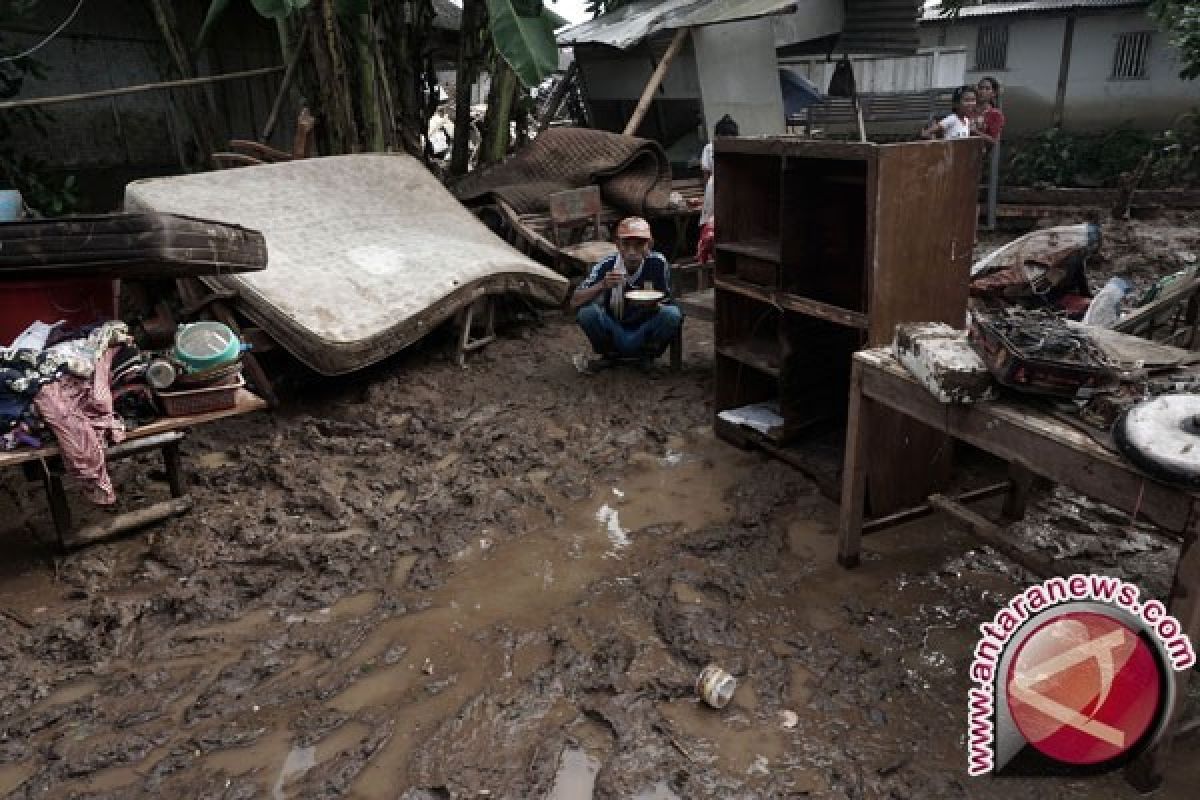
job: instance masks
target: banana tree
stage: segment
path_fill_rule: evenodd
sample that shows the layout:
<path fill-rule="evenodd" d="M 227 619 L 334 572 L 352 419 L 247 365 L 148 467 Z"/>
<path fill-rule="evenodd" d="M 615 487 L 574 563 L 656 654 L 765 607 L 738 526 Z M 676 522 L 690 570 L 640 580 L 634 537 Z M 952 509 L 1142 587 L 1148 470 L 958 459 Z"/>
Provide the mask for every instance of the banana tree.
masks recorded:
<path fill-rule="evenodd" d="M 468 131 L 470 123 L 469 91 L 485 65 L 490 66 L 491 80 L 487 114 L 484 120 L 479 162 L 485 164 L 502 160 L 509 144 L 510 121 L 514 105 L 518 98 L 552 74 L 558 67 L 558 50 L 553 31 L 567 22 L 546 8 L 541 0 L 464 0 L 456 84 L 459 89 L 455 124 L 458 131 Z M 465 136 L 456 136 L 451 161 L 451 175 L 461 175 L 467 171 L 468 144 Z"/>
<path fill-rule="evenodd" d="M 321 134 L 331 152 L 354 152 L 361 149 L 380 151 L 402 142 L 411 150 L 419 153 L 419 138 L 396 130 L 392 124 L 390 79 L 382 68 L 384 57 L 379 45 L 379 17 L 395 18 L 384 12 L 374 13 L 372 0 L 248 0 L 259 16 L 274 20 L 279 31 L 281 50 L 286 58 L 291 57 L 291 23 L 297 18 L 308 18 L 304 28 L 314 33 L 309 41 L 297 41 L 296 47 L 310 46 L 311 57 L 306 64 L 310 87 L 309 95 L 319 99 L 319 111 L 324 121 Z M 211 0 L 196 41 L 197 50 L 207 42 L 233 3 L 247 0 Z M 404 6 L 407 17 L 428 22 L 417 34 L 418 38 L 427 37 L 432 18 L 431 0 L 411 0 L 401 3 L 391 2 L 373 3 L 387 7 Z M 400 114 L 402 120 L 420 127 L 420 122 L 413 123 L 414 114 Z M 345 43 L 353 47 L 353 55 L 348 58 L 343 52 Z"/>

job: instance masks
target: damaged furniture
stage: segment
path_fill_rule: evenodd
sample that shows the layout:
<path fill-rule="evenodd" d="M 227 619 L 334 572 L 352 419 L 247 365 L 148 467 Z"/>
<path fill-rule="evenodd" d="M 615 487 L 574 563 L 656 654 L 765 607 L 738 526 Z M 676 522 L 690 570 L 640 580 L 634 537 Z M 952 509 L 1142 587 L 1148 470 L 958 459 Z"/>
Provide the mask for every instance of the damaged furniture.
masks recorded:
<path fill-rule="evenodd" d="M 413 343 L 484 296 L 512 293 L 545 305 L 558 305 L 567 291 L 567 280 L 514 250 L 477 220 L 413 157 L 396 154 L 361 154 L 301 159 L 288 162 L 136 181 L 126 187 L 126 207 L 193 213 L 241 223 L 262 231 L 270 253 L 270 270 L 245 276 L 206 276 L 200 279 L 209 293 L 226 293 L 219 302 L 263 331 L 266 336 L 314 371 L 327 376 L 344 375 L 382 360 Z"/>
<path fill-rule="evenodd" d="M 1149 520 L 1168 536 L 1181 542 L 1168 606 L 1192 641 L 1200 641 L 1200 547 L 1195 546 L 1200 529 L 1200 493 L 1154 480 L 1100 444 L 1092 435 L 1042 410 L 1010 400 L 956 405 L 942 403 L 915 379 L 886 348 L 859 352 L 854 356 L 839 528 L 838 561 L 846 568 L 860 564 L 862 536 L 914 519 L 935 510 L 945 512 L 964 524 L 975 537 L 1042 578 L 1058 573 L 1054 565 L 1024 553 L 1005 540 L 1002 527 L 965 506 L 966 502 L 1005 493 L 1003 516 L 1008 520 L 1021 519 L 1034 478 L 1041 477 L 1101 500 L 1120 511 Z M 900 448 L 874 421 L 880 414 L 899 415 L 973 446 L 1010 463 L 1010 481 L 953 499 L 934 492 L 921 507 L 864 522 L 864 510 L 871 464 L 882 451 Z M 1170 736 L 1131 766 L 1128 776 L 1138 788 L 1151 789 L 1164 771 Z M 1172 673 L 1183 698 L 1190 671 Z M 928 464 L 904 453 L 909 470 L 922 471 Z"/>
<path fill-rule="evenodd" d="M 129 431 L 124 442 L 106 448 L 105 457 L 109 463 L 148 452 L 160 451 L 171 498 L 134 510 L 110 516 L 100 522 L 74 530 L 63 479 L 64 469 L 57 445 L 0 453 L 0 468 L 21 466 L 30 480 L 43 482 L 60 551 L 99 541 L 187 512 L 193 504 L 186 492 L 179 448 L 189 428 L 212 421 L 264 409 L 267 403 L 244 389 L 239 389 L 234 408 L 189 416 L 165 417 Z"/>
<path fill-rule="evenodd" d="M 599 187 L 595 185 L 552 193 L 547 197 L 554 243 L 558 249 L 555 268 L 568 274 L 579 271 L 586 273 L 589 267 L 616 253 L 616 246 L 610 237 L 604 238 L 605 229 L 601 221 L 602 201 Z M 591 228 L 591 238 L 582 238 L 587 235 L 589 224 Z"/>
<path fill-rule="evenodd" d="M 974 241 L 977 183 L 982 159 L 982 141 L 970 140 L 883 145 L 810 141 L 784 137 L 718 139 L 715 144 L 717 242 L 715 272 L 715 424 L 718 435 L 737 444 L 757 444 L 774 453 L 815 425 L 845 418 L 852 354 L 861 347 L 890 343 L 897 323 L 933 320 L 959 326 L 965 318 L 968 274 Z M 907 442 L 903 453 L 871 460 L 869 496 L 872 507 L 879 514 L 922 498 L 948 477 L 949 459 L 944 437 L 898 415 L 880 414 L 870 421 L 883 439 Z M 751 425 L 739 420 L 743 408 L 756 408 L 765 414 Z M 911 470 L 913 460 L 930 464 L 926 470 Z"/>

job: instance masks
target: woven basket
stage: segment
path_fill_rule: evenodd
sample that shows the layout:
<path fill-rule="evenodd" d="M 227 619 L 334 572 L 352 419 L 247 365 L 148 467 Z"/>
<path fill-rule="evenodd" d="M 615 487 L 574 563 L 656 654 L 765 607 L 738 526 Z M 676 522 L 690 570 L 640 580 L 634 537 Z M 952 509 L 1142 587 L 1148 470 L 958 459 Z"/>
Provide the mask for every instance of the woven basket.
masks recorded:
<path fill-rule="evenodd" d="M 198 415 L 235 408 L 237 392 L 245 386 L 244 378 L 239 374 L 229 383 L 217 386 L 181 391 L 158 391 L 157 395 L 163 406 L 166 415 L 173 417 Z"/>

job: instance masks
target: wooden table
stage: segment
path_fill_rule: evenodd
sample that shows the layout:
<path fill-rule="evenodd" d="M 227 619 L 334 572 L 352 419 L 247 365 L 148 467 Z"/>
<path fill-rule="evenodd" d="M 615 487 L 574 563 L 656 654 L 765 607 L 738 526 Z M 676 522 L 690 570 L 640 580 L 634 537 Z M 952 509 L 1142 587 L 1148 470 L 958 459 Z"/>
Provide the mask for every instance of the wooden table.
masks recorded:
<path fill-rule="evenodd" d="M 1086 433 L 1028 405 L 1003 401 L 953 406 L 940 403 L 898 363 L 887 348 L 856 352 L 853 361 L 839 531 L 838 562 L 848 568 L 860 564 L 867 465 L 872 450 L 903 445 L 894 442 L 868 442 L 869 418 L 879 408 L 891 409 L 1001 458 L 1010 463 L 1010 480 L 1004 511 L 1005 518 L 1020 519 L 1031 483 L 1038 476 L 1054 481 L 1132 515 L 1152 521 L 1163 533 L 1182 541 L 1169 599 L 1169 612 L 1178 619 L 1194 646 L 1200 645 L 1200 549 L 1195 546 L 1200 524 L 1200 494 L 1154 481 L 1105 448 Z M 953 499 L 933 494 L 929 505 L 962 520 L 974 535 L 1043 577 L 1058 573 L 1053 566 L 1019 552 L 1002 538 L 1002 529 Z M 1164 738 L 1129 767 L 1126 775 L 1138 789 L 1149 790 L 1161 781 L 1191 670 L 1173 673 L 1178 701 Z"/>
<path fill-rule="evenodd" d="M 106 449 L 106 458 L 109 462 L 152 450 L 161 450 L 172 499 L 127 512 L 114 515 L 105 521 L 71 532 L 71 515 L 62 478 L 61 451 L 57 445 L 0 453 L 0 468 L 23 465 L 29 478 L 43 481 L 59 545 L 63 550 L 105 538 L 186 512 L 191 506 L 191 500 L 186 494 L 179 449 L 187 429 L 200 424 L 264 409 L 268 406 L 264 400 L 244 389 L 239 389 L 233 408 L 197 415 L 165 417 L 130 431 L 125 441 Z"/>

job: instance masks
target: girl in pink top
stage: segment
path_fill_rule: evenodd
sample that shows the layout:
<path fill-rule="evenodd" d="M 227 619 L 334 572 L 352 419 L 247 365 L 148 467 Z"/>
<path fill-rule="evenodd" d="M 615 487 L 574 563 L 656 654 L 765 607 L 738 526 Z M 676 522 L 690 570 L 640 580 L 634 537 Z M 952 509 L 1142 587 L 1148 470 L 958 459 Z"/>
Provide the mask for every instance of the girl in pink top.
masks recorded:
<path fill-rule="evenodd" d="M 980 133 L 989 137 L 992 142 L 998 141 L 1000 137 L 1005 124 L 1005 118 L 1003 113 L 998 107 L 1000 88 L 997 80 L 990 76 L 980 79 L 977 86 L 978 105 L 977 109 L 976 128 Z"/>

